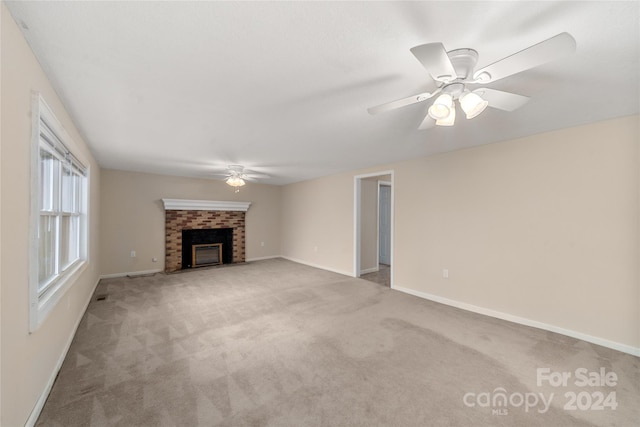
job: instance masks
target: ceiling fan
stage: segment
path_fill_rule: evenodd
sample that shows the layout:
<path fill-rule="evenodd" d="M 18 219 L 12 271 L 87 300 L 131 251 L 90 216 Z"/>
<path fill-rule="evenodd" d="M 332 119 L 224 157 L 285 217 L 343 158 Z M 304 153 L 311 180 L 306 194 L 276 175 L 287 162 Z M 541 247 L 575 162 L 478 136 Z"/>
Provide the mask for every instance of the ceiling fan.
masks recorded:
<path fill-rule="evenodd" d="M 414 47 L 409 51 L 422 63 L 438 87 L 432 92 L 425 92 L 370 108 L 366 110 L 372 115 L 425 101 L 437 95 L 419 129 L 428 129 L 435 125 L 444 126 L 453 126 L 455 119 L 456 109 L 454 101 L 457 99 L 468 120 L 482 113 L 487 106 L 506 111 L 513 111 L 526 103 L 530 97 L 488 88 L 481 88 L 470 90 L 469 86 L 487 84 L 538 66 L 573 53 L 576 49 L 576 40 L 568 33 L 564 32 L 506 57 L 483 68 L 476 70 L 478 55 L 477 51 L 467 48 L 446 51 L 442 43 L 430 43 Z"/>
<path fill-rule="evenodd" d="M 260 173 L 247 169 L 241 165 L 228 165 L 225 173 L 219 174 L 214 174 L 214 176 L 221 176 L 225 177 L 225 182 L 229 185 L 235 188 L 235 193 L 239 192 L 240 188 L 246 184 L 245 180 L 246 181 L 254 181 L 260 179 L 265 179 L 270 177 L 269 175 Z"/>

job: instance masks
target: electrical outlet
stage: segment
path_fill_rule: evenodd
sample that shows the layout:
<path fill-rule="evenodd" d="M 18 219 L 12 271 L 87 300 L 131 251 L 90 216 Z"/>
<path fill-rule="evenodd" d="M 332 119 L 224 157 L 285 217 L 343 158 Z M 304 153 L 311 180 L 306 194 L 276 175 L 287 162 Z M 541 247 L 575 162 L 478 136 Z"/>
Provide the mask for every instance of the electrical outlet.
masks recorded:
<path fill-rule="evenodd" d="M 449 277 L 449 270 L 447 269 L 443 269 L 442 273 L 442 277 L 446 279 L 450 278 Z"/>
<path fill-rule="evenodd" d="M 265 242 L 261 242 L 261 246 L 264 247 L 265 246 Z"/>
<path fill-rule="evenodd" d="M 136 257 L 136 252 L 137 251 L 133 250 L 130 252 L 130 256 L 132 257 Z"/>
<path fill-rule="evenodd" d="M 158 260 L 158 258 L 154 258 L 156 257 L 152 258 L 152 262 L 157 262 Z"/>
<path fill-rule="evenodd" d="M 318 246 L 314 246 L 314 252 L 318 252 Z"/>

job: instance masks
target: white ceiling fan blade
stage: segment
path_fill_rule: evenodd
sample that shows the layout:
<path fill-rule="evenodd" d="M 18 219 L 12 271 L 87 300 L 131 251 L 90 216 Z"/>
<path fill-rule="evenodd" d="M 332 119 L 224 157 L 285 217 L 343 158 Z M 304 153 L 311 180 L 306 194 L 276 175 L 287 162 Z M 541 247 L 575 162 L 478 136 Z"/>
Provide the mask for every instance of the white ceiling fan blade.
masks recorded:
<path fill-rule="evenodd" d="M 253 172 L 247 172 L 243 174 L 243 178 L 244 177 L 251 180 L 255 180 L 271 178 L 271 176 L 266 174 Z"/>
<path fill-rule="evenodd" d="M 566 56 L 575 52 L 576 48 L 576 40 L 568 33 L 564 32 L 509 56 L 491 64 L 475 72 L 473 77 L 480 83 L 485 83 L 492 82 Z"/>
<path fill-rule="evenodd" d="M 453 80 L 458 76 L 452 64 L 442 43 L 430 43 L 428 44 L 420 45 L 409 49 L 412 53 L 422 64 L 434 80 L 439 81 L 448 82 Z"/>
<path fill-rule="evenodd" d="M 415 95 L 405 98 L 387 103 L 372 107 L 367 109 L 368 113 L 372 115 L 375 115 L 379 113 L 388 111 L 399 108 L 416 103 L 421 102 L 430 98 L 436 93 L 434 92 L 433 94 L 425 92 L 420 94 Z"/>
<path fill-rule="evenodd" d="M 253 170 L 244 168 L 242 174 L 244 176 L 251 179 L 264 179 L 271 178 L 271 176 L 265 173 L 263 173 Z"/>
<path fill-rule="evenodd" d="M 481 88 L 473 91 L 473 92 L 480 96 L 488 102 L 488 106 L 491 107 L 507 111 L 512 111 L 519 108 L 529 101 L 529 97 L 512 93 L 486 88 Z"/>
<path fill-rule="evenodd" d="M 225 171 L 217 171 L 211 174 L 212 177 L 217 177 L 225 179 L 233 177 L 236 177 L 252 181 L 271 178 L 270 175 L 258 172 L 244 168 L 244 166 L 240 165 L 228 165 L 225 169 Z"/>
<path fill-rule="evenodd" d="M 424 119 L 420 126 L 417 128 L 420 130 L 425 130 L 434 127 L 436 121 L 427 114 Z"/>

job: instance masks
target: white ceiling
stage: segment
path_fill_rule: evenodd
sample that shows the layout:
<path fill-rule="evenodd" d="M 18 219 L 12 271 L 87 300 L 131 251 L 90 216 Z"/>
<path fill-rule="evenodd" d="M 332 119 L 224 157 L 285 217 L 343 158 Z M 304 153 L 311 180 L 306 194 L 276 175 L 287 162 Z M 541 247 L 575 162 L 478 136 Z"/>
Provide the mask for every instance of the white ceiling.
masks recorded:
<path fill-rule="evenodd" d="M 355 169 L 539 133 L 640 112 L 640 2 L 114 2 L 6 2 L 39 60 L 102 167 L 185 176 L 210 177 L 213 171 L 235 163 L 272 176 L 266 183 L 283 184 Z M 459 114 L 455 127 L 418 130 L 430 102 L 421 103 L 371 117 L 366 111 L 369 107 L 434 88 L 432 79 L 408 49 L 424 43 L 442 42 L 447 50 L 466 47 L 478 50 L 479 68 L 566 30 L 577 40 L 577 54 L 495 82 L 487 86 L 533 97 L 529 103 L 513 113 L 490 109 L 471 121 Z"/>

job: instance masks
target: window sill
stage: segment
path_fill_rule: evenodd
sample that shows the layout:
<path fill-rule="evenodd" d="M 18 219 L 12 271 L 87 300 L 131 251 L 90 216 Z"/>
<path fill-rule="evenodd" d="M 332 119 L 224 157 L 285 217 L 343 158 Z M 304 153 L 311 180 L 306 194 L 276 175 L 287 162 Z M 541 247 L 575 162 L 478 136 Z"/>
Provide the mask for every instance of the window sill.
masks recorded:
<path fill-rule="evenodd" d="M 49 289 L 36 301 L 32 302 L 32 307 L 36 312 L 30 328 L 30 333 L 35 332 L 43 323 L 69 289 L 76 283 L 80 276 L 86 269 L 88 264 L 86 260 L 80 260 L 77 264 L 73 266 L 61 277 L 57 281 L 53 286 Z"/>

